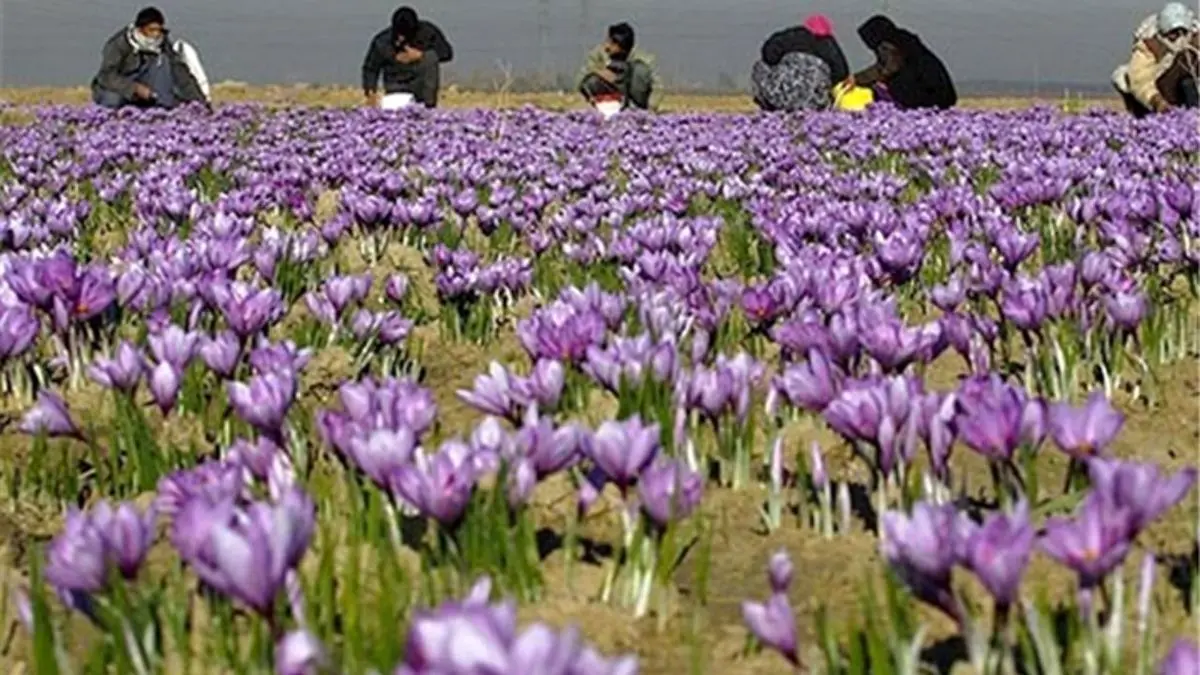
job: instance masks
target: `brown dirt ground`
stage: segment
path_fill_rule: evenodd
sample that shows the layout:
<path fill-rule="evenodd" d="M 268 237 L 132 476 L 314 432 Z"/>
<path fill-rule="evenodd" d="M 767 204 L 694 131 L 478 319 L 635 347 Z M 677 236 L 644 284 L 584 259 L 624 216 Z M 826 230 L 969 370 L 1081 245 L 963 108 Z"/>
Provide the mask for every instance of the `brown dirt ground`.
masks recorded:
<path fill-rule="evenodd" d="M 235 83 L 218 83 L 212 90 L 216 102 L 247 102 L 280 105 L 354 106 L 362 103 L 362 93 L 357 88 L 307 85 L 283 86 L 251 86 Z M 511 93 L 496 91 L 464 91 L 452 86 L 441 92 L 439 104 L 449 108 L 470 108 L 475 107 L 506 108 L 530 105 L 551 110 L 581 109 L 584 105 L 576 94 L 567 92 Z M 668 92 L 664 95 L 662 107 L 666 111 L 747 112 L 756 109 L 748 95 L 673 94 Z M 48 104 L 82 104 L 90 101 L 90 90 L 83 87 L 70 88 L 40 88 L 0 89 L 0 100 L 17 105 Z M 963 108 L 1006 109 L 1026 107 L 1035 104 L 1062 105 L 1062 97 L 1036 99 L 1025 97 L 973 97 L 962 100 Z M 1118 106 L 1120 101 L 1112 96 L 1084 100 L 1086 105 Z"/>

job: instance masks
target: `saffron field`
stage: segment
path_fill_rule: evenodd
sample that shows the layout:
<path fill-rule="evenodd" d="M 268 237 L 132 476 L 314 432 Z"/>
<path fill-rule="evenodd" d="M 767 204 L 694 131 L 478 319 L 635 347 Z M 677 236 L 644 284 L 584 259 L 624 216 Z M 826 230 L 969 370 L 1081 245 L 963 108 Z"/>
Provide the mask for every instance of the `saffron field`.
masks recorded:
<path fill-rule="evenodd" d="M 605 123 L 589 113 L 512 110 L 379 111 L 235 104 L 204 111 L 110 113 L 67 105 L 0 109 L 0 406 L 1 661 L 24 672 L 513 674 L 758 673 L 1193 674 L 1200 671 L 1197 473 L 1200 318 L 1200 140 L 1187 113 L 1139 121 L 1108 111 L 1023 110 L 801 115 L 630 113 Z"/>

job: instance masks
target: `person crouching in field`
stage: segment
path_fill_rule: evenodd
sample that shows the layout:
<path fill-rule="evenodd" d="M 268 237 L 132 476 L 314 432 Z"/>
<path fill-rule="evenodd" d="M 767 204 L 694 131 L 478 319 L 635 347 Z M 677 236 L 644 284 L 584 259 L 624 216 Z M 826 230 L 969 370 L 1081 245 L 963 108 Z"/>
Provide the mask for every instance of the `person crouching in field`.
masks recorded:
<path fill-rule="evenodd" d="M 951 109 L 957 102 L 957 94 L 950 75 L 945 65 L 914 33 L 898 27 L 888 18 L 877 14 L 861 25 L 858 32 L 865 45 L 876 54 L 876 63 L 848 79 L 846 85 L 875 88 L 877 98 L 890 101 L 901 109 L 928 108 Z"/>
<path fill-rule="evenodd" d="M 415 101 L 431 108 L 437 105 L 440 82 L 440 64 L 452 61 L 454 55 L 453 48 L 440 28 L 431 22 L 419 19 L 416 11 L 409 7 L 401 7 L 394 12 L 390 26 L 372 38 L 362 65 L 362 84 L 368 106 L 379 107 L 381 98 L 379 92 L 380 78 L 385 94 L 411 94 Z"/>
<path fill-rule="evenodd" d="M 208 81 L 195 49 L 182 40 L 171 42 L 163 13 L 155 7 L 147 7 L 138 13 L 133 23 L 114 34 L 103 46 L 100 70 L 92 82 L 92 95 L 94 103 L 113 110 L 125 106 L 172 108 L 185 103 L 199 102 L 209 106 Z"/>
<path fill-rule="evenodd" d="M 621 109 L 634 108 L 645 110 L 651 108 L 651 98 L 656 86 L 656 78 L 651 58 L 647 55 L 635 51 L 635 30 L 627 23 L 619 23 L 609 27 L 606 41 L 590 52 L 580 76 L 579 91 L 588 103 L 594 105 L 602 100 L 619 101 Z"/>
<path fill-rule="evenodd" d="M 1171 2 L 1155 15 L 1149 16 L 1140 24 L 1133 37 L 1134 43 L 1130 61 L 1116 70 L 1113 76 L 1114 85 L 1123 98 L 1127 110 L 1136 117 L 1143 118 L 1153 112 L 1162 112 L 1176 107 L 1193 108 L 1200 106 L 1197 81 L 1200 70 L 1200 25 L 1191 9 L 1178 2 Z"/>
<path fill-rule="evenodd" d="M 754 102 L 764 111 L 822 110 L 829 108 L 832 102 L 831 90 L 834 83 L 844 81 L 849 75 L 849 68 L 844 55 L 834 36 L 832 23 L 824 15 L 812 15 L 802 25 L 774 32 L 762 45 L 760 59 L 752 68 L 751 79 Z"/>

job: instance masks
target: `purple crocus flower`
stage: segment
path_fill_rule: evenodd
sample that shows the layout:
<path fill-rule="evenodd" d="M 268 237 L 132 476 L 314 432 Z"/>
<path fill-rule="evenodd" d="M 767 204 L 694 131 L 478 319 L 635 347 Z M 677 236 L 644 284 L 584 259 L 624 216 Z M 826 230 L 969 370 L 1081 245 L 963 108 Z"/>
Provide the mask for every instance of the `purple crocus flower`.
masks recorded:
<path fill-rule="evenodd" d="M 790 587 L 794 571 L 794 566 L 790 557 L 786 550 L 781 549 L 771 556 L 768 565 L 768 577 L 773 593 L 786 593 Z"/>
<path fill-rule="evenodd" d="M 1077 408 L 1065 403 L 1057 403 L 1050 405 L 1048 413 L 1048 426 L 1050 434 L 1059 448 L 1076 459 L 1084 459 L 1095 456 L 1103 456 L 1112 440 L 1117 436 L 1124 423 L 1124 415 L 1115 409 L 1101 392 L 1094 392 L 1083 407 Z"/>
<path fill-rule="evenodd" d="M 513 394 L 523 405 L 527 406 L 536 403 L 542 410 L 553 410 L 557 405 L 562 394 L 565 382 L 565 372 L 562 364 L 554 360 L 543 359 L 538 361 L 527 378 L 515 378 L 512 384 Z"/>
<path fill-rule="evenodd" d="M 957 413 L 954 422 L 958 438 L 969 447 L 989 459 L 1005 461 L 1011 458 L 1022 439 L 1022 421 L 1025 409 L 1025 403 L 1020 394 L 996 375 L 986 378 L 969 381 L 962 386 L 956 398 Z"/>
<path fill-rule="evenodd" d="M 229 447 L 229 461 L 242 465 L 251 475 L 260 480 L 267 480 L 276 458 L 283 450 L 271 439 L 264 436 L 251 441 L 244 439 L 238 439 Z"/>
<path fill-rule="evenodd" d="M 155 538 L 157 514 L 153 505 L 142 514 L 133 504 L 126 502 L 118 504 L 115 509 L 105 501 L 100 501 L 89 511 L 88 516 L 104 543 L 107 557 L 127 580 L 136 578 L 139 569 Z"/>
<path fill-rule="evenodd" d="M 1174 644 L 1169 652 L 1160 665 L 1158 675 L 1195 675 L 1200 672 L 1200 651 L 1195 642 L 1180 638 Z"/>
<path fill-rule="evenodd" d="M 808 360 L 802 364 L 788 367 L 775 380 L 775 388 L 786 396 L 789 402 L 794 406 L 817 413 L 821 412 L 837 397 L 842 377 L 836 367 L 828 359 L 822 351 L 814 349 L 808 352 Z"/>
<path fill-rule="evenodd" d="M 660 441 L 660 430 L 657 424 L 644 425 L 638 415 L 623 421 L 605 421 L 584 443 L 584 452 L 608 478 L 624 492 L 638 477 L 658 453 Z"/>
<path fill-rule="evenodd" d="M 585 442 L 585 432 L 575 425 L 569 424 L 556 428 L 551 418 L 538 416 L 536 408 L 530 408 L 523 425 L 513 437 L 510 447 L 512 453 L 518 456 L 528 458 L 532 463 L 539 481 L 568 468 L 576 462 L 581 447 Z"/>
<path fill-rule="evenodd" d="M 280 292 L 274 289 L 258 289 L 240 282 L 215 285 L 209 289 L 209 295 L 212 299 L 212 303 L 220 311 L 228 326 L 243 342 L 260 333 L 268 326 L 282 317 L 284 310 L 283 300 Z"/>
<path fill-rule="evenodd" d="M 1092 589 L 1123 562 L 1130 549 L 1134 532 L 1135 514 L 1101 493 L 1093 492 L 1088 497 L 1075 518 L 1053 517 L 1048 520 L 1040 544 L 1041 549 L 1049 556 L 1077 573 L 1082 589 Z"/>
<path fill-rule="evenodd" d="M 953 566 L 957 562 L 955 534 L 956 513 L 952 505 L 935 506 L 925 502 L 918 502 L 913 508 L 911 515 L 893 511 L 885 512 L 882 517 L 881 550 L 888 563 L 919 599 L 941 610 L 960 623 L 964 615 L 950 585 Z"/>
<path fill-rule="evenodd" d="M 1135 290 L 1121 291 L 1103 297 L 1103 302 L 1106 313 L 1113 326 L 1122 331 L 1131 332 L 1136 330 L 1148 313 L 1149 309 L 1147 300 L 1144 294 Z"/>
<path fill-rule="evenodd" d="M 179 373 L 185 372 L 192 359 L 195 355 L 200 337 L 199 333 L 189 332 L 173 324 L 157 334 L 148 336 L 148 341 L 151 352 L 157 361 L 168 363 L 174 367 Z"/>
<path fill-rule="evenodd" d="M 148 379 L 148 387 L 156 403 L 164 415 L 168 415 L 174 408 L 176 404 L 181 385 L 181 377 L 175 366 L 171 363 L 165 361 L 160 363 L 151 370 Z"/>
<path fill-rule="evenodd" d="M 688 517 L 699 504 L 703 494 L 704 483 L 703 478 L 680 461 L 661 457 L 644 470 L 638 481 L 638 492 L 642 509 L 658 526 L 664 528 L 674 522 Z"/>
<path fill-rule="evenodd" d="M 450 444 L 446 444 L 430 459 L 418 456 L 413 463 L 400 466 L 392 473 L 390 485 L 392 493 L 410 504 L 423 514 L 447 526 L 456 524 L 464 514 L 476 486 L 476 472 L 470 457 L 462 457 Z"/>
<path fill-rule="evenodd" d="M 169 532 L 170 542 L 185 563 L 194 568 L 204 581 L 214 586 L 222 581 L 219 575 L 212 569 L 215 565 L 215 554 L 212 535 L 217 528 L 227 526 L 233 523 L 238 512 L 233 499 L 220 499 L 212 500 L 202 497 L 185 501 L 173 515 Z"/>
<path fill-rule="evenodd" d="M 0 307 L 0 359 L 12 359 L 24 354 L 33 344 L 37 338 L 40 330 L 40 325 L 35 314 L 29 307 L 23 305 Z"/>
<path fill-rule="evenodd" d="M 23 417 L 19 427 L 21 432 L 32 435 L 45 434 L 49 437 L 63 437 L 82 438 L 79 430 L 72 418 L 66 404 L 60 396 L 52 392 L 43 390 L 39 394 L 35 404 Z"/>
<path fill-rule="evenodd" d="M 89 594 L 103 590 L 107 584 L 107 550 L 101 533 L 84 513 L 72 508 L 66 515 L 63 531 L 52 540 L 46 550 L 46 560 L 45 577 L 50 584 L 61 591 Z"/>
<path fill-rule="evenodd" d="M 483 413 L 507 418 L 512 421 L 519 421 L 521 412 L 513 398 L 512 388 L 515 379 L 503 365 L 493 360 L 489 366 L 489 374 L 476 376 L 473 390 L 457 390 L 456 395 L 463 401 Z"/>
<path fill-rule="evenodd" d="M 518 509 L 526 504 L 530 498 L 538 482 L 537 473 L 531 460 L 526 457 L 520 457 L 511 466 L 508 474 L 507 497 L 510 508 Z"/>
<path fill-rule="evenodd" d="M 233 382 L 227 383 L 227 392 L 230 405 L 240 418 L 262 433 L 275 436 L 280 436 L 287 413 L 293 402 L 297 393 L 297 382 L 295 374 L 290 371 L 277 371 L 253 376 L 249 383 Z"/>
<path fill-rule="evenodd" d="M 263 340 L 260 345 L 250 352 L 248 360 L 255 373 L 263 373 L 279 370 L 287 370 L 297 373 L 305 368 L 311 360 L 312 350 L 307 348 L 301 349 L 297 347 L 295 343 L 289 340 L 276 343 L 270 343 Z"/>
<path fill-rule="evenodd" d="M 1036 534 L 1035 530 L 1029 519 L 1028 505 L 1022 500 L 1011 513 L 999 513 L 990 515 L 980 527 L 963 514 L 959 514 L 957 528 L 958 546 L 964 566 L 975 574 L 986 589 L 991 593 L 999 607 L 1006 609 L 1016 601 L 1021 580 L 1030 558 Z"/>
<path fill-rule="evenodd" d="M 246 605 L 264 617 L 273 617 L 276 597 L 284 585 L 287 573 L 296 565 L 311 541 L 315 516 L 313 502 L 301 493 L 297 493 L 277 504 L 253 503 L 243 512 L 236 513 L 232 523 L 218 523 L 213 526 L 210 535 L 212 565 L 195 566 L 197 573 L 210 585 Z"/>
<path fill-rule="evenodd" d="M 786 595 L 777 593 L 771 595 L 765 603 L 742 602 L 743 621 L 754 636 L 764 645 L 778 652 L 795 666 L 799 667 L 798 639 L 796 630 L 794 614 Z"/>
<path fill-rule="evenodd" d="M 781 551 L 772 556 L 768 566 L 768 578 L 772 587 L 772 593 L 766 603 L 758 603 L 746 601 L 742 603 L 743 621 L 752 634 L 764 645 L 780 653 L 795 667 L 801 666 L 794 614 L 787 596 L 787 591 L 792 575 L 792 564 L 785 551 Z"/>
<path fill-rule="evenodd" d="M 275 648 L 275 675 L 315 675 L 323 670 L 329 662 L 324 647 L 316 637 L 306 630 L 296 630 L 288 633 L 281 638 Z"/>
<path fill-rule="evenodd" d="M 131 394 L 137 387 L 145 368 L 144 359 L 140 351 L 131 343 L 123 340 L 117 347 L 113 359 L 97 359 L 89 368 L 88 372 L 91 379 L 103 387 Z"/>
<path fill-rule="evenodd" d="M 403 302 L 409 288 L 409 279 L 406 275 L 397 273 L 388 277 L 385 286 L 385 293 L 389 299 L 398 304 Z"/>
<path fill-rule="evenodd" d="M 1157 464 L 1093 458 L 1087 462 L 1093 491 L 1105 497 L 1121 508 L 1128 509 L 1132 515 L 1132 524 L 1135 534 L 1148 526 L 1164 513 L 1181 501 L 1197 482 L 1197 469 L 1189 466 L 1173 476 L 1164 476 Z"/>
<path fill-rule="evenodd" d="M 383 428 L 374 429 L 367 434 L 352 438 L 349 442 L 348 459 L 381 489 L 388 489 L 393 474 L 399 469 L 411 463 L 417 445 L 415 436 L 410 429 L 402 427 L 395 430 Z"/>
<path fill-rule="evenodd" d="M 236 335 L 230 331 L 223 331 L 212 338 L 204 339 L 199 348 L 200 357 L 212 371 L 224 378 L 232 377 L 238 363 L 241 352 L 241 345 Z"/>

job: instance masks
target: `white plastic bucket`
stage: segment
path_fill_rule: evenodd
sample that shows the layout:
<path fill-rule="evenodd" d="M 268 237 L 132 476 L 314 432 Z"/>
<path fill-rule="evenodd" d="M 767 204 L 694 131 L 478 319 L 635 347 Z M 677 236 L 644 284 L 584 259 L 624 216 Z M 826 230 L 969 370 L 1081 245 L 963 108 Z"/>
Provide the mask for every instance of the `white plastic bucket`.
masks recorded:
<path fill-rule="evenodd" d="M 380 103 L 381 110 L 398 110 L 409 106 L 414 103 L 416 97 L 411 93 L 394 93 L 383 96 Z"/>
<path fill-rule="evenodd" d="M 595 109 L 601 114 L 604 119 L 609 119 L 618 114 L 622 108 L 622 104 L 620 101 L 612 100 L 608 100 L 604 101 L 599 101 L 594 104 Z"/>

